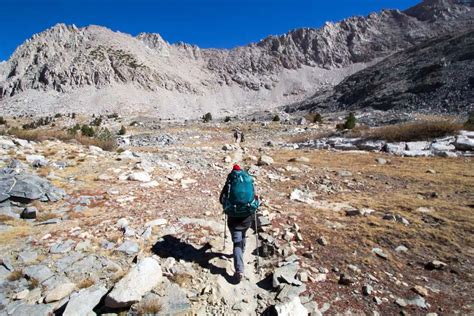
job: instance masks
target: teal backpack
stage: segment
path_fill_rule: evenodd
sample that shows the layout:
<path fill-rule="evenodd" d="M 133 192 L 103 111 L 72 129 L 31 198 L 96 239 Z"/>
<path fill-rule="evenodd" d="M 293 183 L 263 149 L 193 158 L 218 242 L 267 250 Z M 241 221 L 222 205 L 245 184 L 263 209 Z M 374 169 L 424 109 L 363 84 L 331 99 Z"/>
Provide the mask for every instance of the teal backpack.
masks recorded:
<path fill-rule="evenodd" d="M 255 197 L 254 182 L 252 177 L 247 172 L 242 170 L 238 171 L 234 170 L 229 175 L 226 183 L 227 187 L 226 198 L 223 203 L 224 211 L 229 217 L 246 217 L 255 213 L 259 205 L 259 201 Z"/>

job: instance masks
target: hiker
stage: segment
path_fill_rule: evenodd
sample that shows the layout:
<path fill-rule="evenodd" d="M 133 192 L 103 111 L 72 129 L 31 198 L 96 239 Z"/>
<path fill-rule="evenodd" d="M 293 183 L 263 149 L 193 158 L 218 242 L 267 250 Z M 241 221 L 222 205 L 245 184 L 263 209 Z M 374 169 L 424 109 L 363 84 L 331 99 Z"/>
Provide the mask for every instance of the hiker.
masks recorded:
<path fill-rule="evenodd" d="M 245 139 L 244 134 L 242 131 L 240 134 L 240 141 L 241 143 L 245 142 Z"/>
<path fill-rule="evenodd" d="M 223 206 L 224 211 L 227 216 L 227 221 L 233 244 L 233 255 L 235 272 L 234 277 L 238 283 L 242 280 L 244 273 L 244 263 L 243 258 L 245 250 L 246 237 L 246 233 L 252 224 L 252 222 L 256 217 L 256 212 L 259 205 L 258 196 L 255 195 L 255 191 L 253 178 L 236 163 L 228 176 L 219 198 L 220 202 Z"/>
<path fill-rule="evenodd" d="M 239 138 L 239 134 L 240 134 L 239 130 L 235 129 L 237 130 L 234 130 L 234 138 L 236 143 L 238 142 Z"/>

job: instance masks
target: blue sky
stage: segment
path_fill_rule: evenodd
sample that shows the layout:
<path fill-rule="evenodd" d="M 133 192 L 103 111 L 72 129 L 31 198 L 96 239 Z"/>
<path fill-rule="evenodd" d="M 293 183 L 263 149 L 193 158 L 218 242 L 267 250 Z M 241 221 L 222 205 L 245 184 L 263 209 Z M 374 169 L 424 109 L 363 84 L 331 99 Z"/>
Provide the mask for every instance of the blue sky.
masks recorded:
<path fill-rule="evenodd" d="M 128 0 L 0 0 L 0 60 L 7 60 L 16 47 L 33 35 L 57 23 L 75 24 L 80 27 L 95 24 L 135 35 L 141 32 L 159 32 L 169 42 L 183 41 L 205 47 L 229 48 L 257 41 L 271 34 L 282 34 L 291 29 L 302 27 L 319 27 L 326 21 L 337 21 L 353 15 L 364 15 L 386 8 L 405 9 L 419 2 L 419 0 L 333 0 L 329 1 L 315 0 L 190 0 Z"/>

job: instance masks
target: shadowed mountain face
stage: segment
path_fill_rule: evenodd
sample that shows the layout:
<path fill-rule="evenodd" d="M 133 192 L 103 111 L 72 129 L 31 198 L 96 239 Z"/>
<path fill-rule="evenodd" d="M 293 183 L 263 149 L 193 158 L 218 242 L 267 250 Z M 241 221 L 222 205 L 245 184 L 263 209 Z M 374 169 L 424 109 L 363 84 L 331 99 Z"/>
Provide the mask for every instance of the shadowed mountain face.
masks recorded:
<path fill-rule="evenodd" d="M 393 55 L 373 66 L 365 69 L 349 77 L 332 89 L 308 99 L 295 107 L 294 109 L 316 111 L 353 110 L 371 108 L 379 110 L 418 111 L 429 113 L 464 113 L 474 110 L 474 29 L 464 33 L 441 37 L 427 42 Z"/>
<path fill-rule="evenodd" d="M 473 16 L 472 3 L 457 4 L 457 2 L 444 0 L 428 0 L 406 11 L 387 10 L 364 17 L 353 17 L 337 23 L 328 23 L 320 29 L 297 29 L 280 36 L 271 36 L 257 43 L 229 50 L 205 49 L 183 43 L 169 44 L 158 34 L 142 33 L 135 37 L 96 26 L 81 28 L 59 24 L 31 38 L 18 48 L 7 62 L 0 64 L 0 112 L 5 113 L 102 112 L 108 111 L 153 113 L 177 117 L 196 117 L 207 111 L 220 115 L 270 108 L 303 100 L 322 88 L 332 87 L 349 75 L 373 63 L 378 59 L 441 35 L 472 26 Z"/>

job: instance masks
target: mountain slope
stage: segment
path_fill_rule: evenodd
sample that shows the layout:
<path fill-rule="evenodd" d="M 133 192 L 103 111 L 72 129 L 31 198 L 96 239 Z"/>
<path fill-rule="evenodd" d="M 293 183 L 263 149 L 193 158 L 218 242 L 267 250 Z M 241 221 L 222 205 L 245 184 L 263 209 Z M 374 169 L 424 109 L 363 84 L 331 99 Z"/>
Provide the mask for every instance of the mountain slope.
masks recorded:
<path fill-rule="evenodd" d="M 257 43 L 229 50 L 205 49 L 184 43 L 170 44 L 163 40 L 159 34 L 142 33 L 135 37 L 96 26 L 81 28 L 59 24 L 33 37 L 18 48 L 7 62 L 0 66 L 0 109 L 1 113 L 90 112 L 112 111 L 149 113 L 172 117 L 196 117 L 207 111 L 220 115 L 245 112 L 274 107 L 305 99 L 322 87 L 334 86 L 347 76 L 388 55 L 444 33 L 468 27 L 473 23 L 473 9 L 444 0 L 428 0 L 408 11 L 388 10 L 365 17 L 353 17 L 338 23 L 328 23 L 320 29 L 297 29 L 280 36 L 271 36 Z"/>
<path fill-rule="evenodd" d="M 412 111 L 446 113 L 464 113 L 474 110 L 474 28 L 469 31 L 459 34 L 444 36 L 427 42 L 393 55 L 371 67 L 365 69 L 347 78 L 333 89 L 317 95 L 295 106 L 288 107 L 289 111 L 295 110 L 326 111 L 353 110 L 371 108 L 379 110 Z"/>

